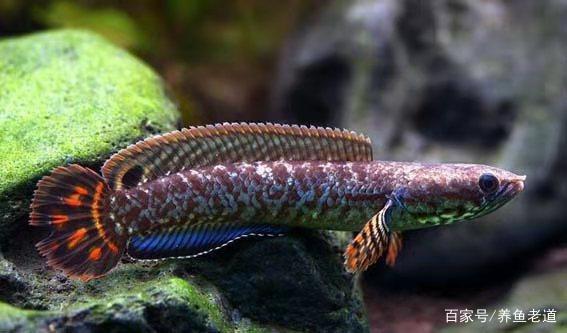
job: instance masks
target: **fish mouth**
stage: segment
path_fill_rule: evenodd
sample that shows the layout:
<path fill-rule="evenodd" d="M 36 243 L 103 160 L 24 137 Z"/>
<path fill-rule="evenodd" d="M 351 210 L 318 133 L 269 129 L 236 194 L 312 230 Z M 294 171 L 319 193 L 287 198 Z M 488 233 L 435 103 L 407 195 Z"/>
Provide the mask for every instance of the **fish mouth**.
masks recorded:
<path fill-rule="evenodd" d="M 516 178 L 512 179 L 504 186 L 503 186 L 501 190 L 496 193 L 495 197 L 495 201 L 499 204 L 503 204 L 513 198 L 524 190 L 524 182 L 527 176 L 519 176 Z"/>
<path fill-rule="evenodd" d="M 524 190 L 524 183 L 526 178 L 525 174 L 524 176 L 518 176 L 518 177 L 511 180 L 507 185 L 505 190 L 505 194 L 512 195 L 512 196 L 516 195 Z"/>

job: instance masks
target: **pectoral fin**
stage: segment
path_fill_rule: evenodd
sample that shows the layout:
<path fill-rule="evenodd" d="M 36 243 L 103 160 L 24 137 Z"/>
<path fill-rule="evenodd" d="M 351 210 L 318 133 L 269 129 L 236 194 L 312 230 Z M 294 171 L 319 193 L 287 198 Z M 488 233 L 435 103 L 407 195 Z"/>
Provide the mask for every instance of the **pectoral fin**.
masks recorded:
<path fill-rule="evenodd" d="M 392 211 L 396 205 L 395 200 L 388 200 L 384 207 L 366 223 L 361 231 L 348 246 L 345 252 L 345 266 L 348 271 L 353 273 L 357 272 L 364 271 L 371 265 L 378 261 L 379 258 L 386 254 L 386 264 L 393 265 L 398 253 L 401 248 L 401 235 L 395 232 L 391 232 L 389 228 Z"/>
<path fill-rule="evenodd" d="M 401 233 L 397 232 L 392 232 L 389 239 L 389 244 L 387 253 L 386 258 L 386 263 L 389 267 L 394 265 L 398 255 L 402 248 L 402 238 Z"/>

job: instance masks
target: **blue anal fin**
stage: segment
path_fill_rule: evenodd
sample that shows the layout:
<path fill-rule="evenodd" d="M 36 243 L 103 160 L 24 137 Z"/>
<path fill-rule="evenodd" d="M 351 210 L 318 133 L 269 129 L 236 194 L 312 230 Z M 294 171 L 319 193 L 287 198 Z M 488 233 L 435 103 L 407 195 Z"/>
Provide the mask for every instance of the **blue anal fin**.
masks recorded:
<path fill-rule="evenodd" d="M 221 248 L 239 239 L 255 236 L 256 237 L 266 237 L 281 236 L 290 229 L 285 226 L 279 226 L 259 224 L 215 223 L 210 223 L 198 225 L 170 228 L 162 230 L 156 230 L 149 234 L 131 237 L 127 247 L 127 252 L 130 257 L 139 260 L 152 260 L 170 258 L 188 258 L 200 256 L 211 252 Z"/>

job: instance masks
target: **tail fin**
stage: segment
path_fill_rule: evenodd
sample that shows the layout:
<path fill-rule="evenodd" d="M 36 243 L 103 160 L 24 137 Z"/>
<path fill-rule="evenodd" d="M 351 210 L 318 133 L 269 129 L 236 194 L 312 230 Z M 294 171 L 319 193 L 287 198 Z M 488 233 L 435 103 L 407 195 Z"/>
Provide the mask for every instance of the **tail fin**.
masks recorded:
<path fill-rule="evenodd" d="M 41 255 L 46 257 L 50 266 L 62 270 L 71 278 L 76 278 L 86 281 L 103 275 L 116 266 L 124 251 L 126 239 L 115 232 L 114 221 L 109 217 L 108 206 L 110 190 L 103 178 L 90 169 L 75 165 L 57 168 L 49 175 L 40 180 L 31 205 L 30 224 L 36 226 L 47 226 L 52 232 L 49 237 L 39 242 L 36 246 Z"/>

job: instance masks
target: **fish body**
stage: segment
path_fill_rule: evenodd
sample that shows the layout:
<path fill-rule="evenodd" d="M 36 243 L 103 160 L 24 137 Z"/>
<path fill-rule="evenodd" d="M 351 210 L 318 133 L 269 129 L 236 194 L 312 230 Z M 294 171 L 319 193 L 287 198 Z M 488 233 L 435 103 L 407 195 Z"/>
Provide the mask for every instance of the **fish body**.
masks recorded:
<path fill-rule="evenodd" d="M 434 226 L 472 219 L 497 209 L 522 191 L 525 177 L 497 168 L 474 164 L 438 164 L 373 161 L 369 139 L 353 132 L 319 128 L 264 124 L 225 124 L 179 131 L 145 140 L 116 154 L 104 165 L 102 177 L 91 170 L 75 165 L 60 167 L 40 181 L 32 203 L 31 224 L 51 226 L 52 235 L 37 245 L 40 253 L 46 256 L 50 265 L 62 269 L 70 276 L 86 280 L 103 275 L 115 266 L 124 252 L 139 260 L 198 256 L 215 250 L 243 237 L 280 235 L 295 227 L 329 230 L 361 231 L 345 251 L 345 266 L 350 271 L 362 271 L 385 254 L 388 263 L 392 264 L 401 247 L 401 231 Z"/>
<path fill-rule="evenodd" d="M 143 233 L 154 228 L 207 223 L 225 223 L 229 222 L 250 223 L 261 223 L 320 229 L 358 231 L 375 212 L 381 208 L 394 185 L 381 178 L 392 169 L 387 163 L 373 162 L 290 162 L 280 161 L 227 164 L 175 173 L 132 189 L 117 192 L 111 201 L 117 223 L 128 226 L 130 235 Z"/>
<path fill-rule="evenodd" d="M 479 166 L 460 164 L 431 164 L 375 161 L 369 162 L 294 162 L 279 161 L 271 162 L 236 163 L 189 170 L 168 175 L 134 188 L 116 192 L 111 199 L 111 210 L 115 219 L 129 235 L 142 234 L 153 229 L 216 222 L 263 223 L 317 229 L 359 231 L 372 216 L 383 207 L 391 193 L 398 188 L 406 189 L 405 209 L 391 228 L 395 231 L 422 228 L 437 224 L 449 224 L 466 217 L 482 206 L 482 202 L 474 200 L 474 194 L 465 192 L 470 187 L 477 188 L 476 184 L 451 183 L 450 178 L 461 169 L 474 173 Z M 482 172 L 493 168 L 481 166 Z M 458 179 L 468 179 L 464 175 Z"/>

